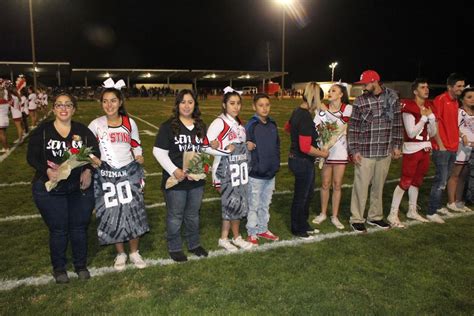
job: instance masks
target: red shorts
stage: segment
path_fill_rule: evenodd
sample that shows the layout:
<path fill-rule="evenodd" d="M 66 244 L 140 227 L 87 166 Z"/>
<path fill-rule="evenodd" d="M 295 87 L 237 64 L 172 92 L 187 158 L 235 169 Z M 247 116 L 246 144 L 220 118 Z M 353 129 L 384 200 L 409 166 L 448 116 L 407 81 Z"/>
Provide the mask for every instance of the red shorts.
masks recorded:
<path fill-rule="evenodd" d="M 418 187 L 422 184 L 424 177 L 429 169 L 430 159 L 430 151 L 421 150 L 411 154 L 403 154 L 402 161 L 402 175 L 400 180 L 399 185 L 403 190 L 407 190 L 411 185 Z"/>

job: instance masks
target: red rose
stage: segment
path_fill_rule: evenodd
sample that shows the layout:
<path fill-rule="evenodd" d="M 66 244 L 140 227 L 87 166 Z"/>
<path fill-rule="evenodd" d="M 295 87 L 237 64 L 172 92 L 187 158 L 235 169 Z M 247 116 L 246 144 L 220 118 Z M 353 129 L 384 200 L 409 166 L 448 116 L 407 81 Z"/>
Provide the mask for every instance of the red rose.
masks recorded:
<path fill-rule="evenodd" d="M 204 166 L 204 172 L 207 173 L 209 172 L 209 166 L 210 165 L 206 164 Z"/>
<path fill-rule="evenodd" d="M 71 153 L 75 155 L 79 154 L 80 150 L 79 152 L 79 149 L 75 148 L 71 148 L 70 151 Z"/>

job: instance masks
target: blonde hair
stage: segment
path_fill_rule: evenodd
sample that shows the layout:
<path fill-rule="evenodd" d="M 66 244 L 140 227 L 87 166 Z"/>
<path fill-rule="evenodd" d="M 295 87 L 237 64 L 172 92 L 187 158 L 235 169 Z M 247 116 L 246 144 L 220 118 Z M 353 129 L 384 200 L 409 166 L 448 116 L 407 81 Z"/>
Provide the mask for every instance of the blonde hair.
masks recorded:
<path fill-rule="evenodd" d="M 305 87 L 303 95 L 303 100 L 307 103 L 310 108 L 313 108 L 320 109 L 321 107 L 320 91 L 321 89 L 319 85 L 315 82 L 309 82 Z"/>

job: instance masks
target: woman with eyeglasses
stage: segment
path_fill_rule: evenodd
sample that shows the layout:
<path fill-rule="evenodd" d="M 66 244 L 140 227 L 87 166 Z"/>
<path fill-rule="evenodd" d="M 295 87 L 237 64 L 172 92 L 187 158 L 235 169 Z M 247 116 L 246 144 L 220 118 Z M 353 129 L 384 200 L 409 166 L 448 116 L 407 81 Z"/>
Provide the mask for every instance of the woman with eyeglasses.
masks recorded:
<path fill-rule="evenodd" d="M 87 268 L 87 229 L 94 206 L 94 196 L 91 184 L 93 167 L 90 165 L 80 168 L 73 169 L 67 179 L 59 181 L 57 187 L 49 192 L 46 190 L 45 183 L 49 180 L 54 181 L 58 179 L 57 165 L 61 164 L 65 152 L 71 149 L 79 149 L 84 146 L 93 148 L 93 154 L 100 157 L 100 151 L 96 138 L 86 126 L 71 120 L 77 108 L 77 103 L 74 97 L 67 93 L 60 93 L 55 98 L 53 108 L 55 119 L 42 124 L 32 132 L 28 145 L 27 161 L 36 170 L 32 183 L 33 199 L 41 215 L 49 230 L 49 238 L 50 254 L 54 277 L 57 284 L 68 283 L 66 251 L 70 240 L 72 248 L 73 265 L 79 279 L 90 279 L 90 274 Z"/>

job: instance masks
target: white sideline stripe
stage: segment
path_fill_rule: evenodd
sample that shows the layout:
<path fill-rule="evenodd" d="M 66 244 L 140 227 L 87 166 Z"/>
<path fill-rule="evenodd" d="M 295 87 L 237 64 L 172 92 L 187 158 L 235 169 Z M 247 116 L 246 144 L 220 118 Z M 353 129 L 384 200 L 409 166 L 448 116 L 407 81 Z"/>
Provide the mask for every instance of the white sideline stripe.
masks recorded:
<path fill-rule="evenodd" d="M 0 183 L 0 187 L 11 187 L 16 186 L 31 185 L 31 182 L 14 182 L 12 183 Z M 162 172 L 149 173 L 145 172 L 145 177 L 149 177 L 162 176 Z M 280 163 L 281 166 L 285 166 L 289 164 L 286 162 L 284 163 Z"/>
<path fill-rule="evenodd" d="M 20 145 L 24 142 L 24 138 L 30 134 L 32 130 L 30 130 L 30 132 L 24 135 L 23 140 L 17 143 L 11 148 L 10 148 L 9 152 L 6 153 L 0 156 L 0 163 L 1 163 L 13 153 L 18 147 Z M 50 110 L 46 115 L 37 122 L 37 126 L 38 126 L 40 122 L 41 122 L 49 116 L 52 111 Z"/>
<path fill-rule="evenodd" d="M 21 182 L 5 183 L 0 183 L 0 187 L 8 187 L 24 185 L 31 185 L 31 181 L 29 182 Z"/>
<path fill-rule="evenodd" d="M 166 204 L 163 202 L 159 203 L 156 203 L 148 205 L 145 205 L 147 209 L 165 206 Z M 290 190 L 284 190 L 282 191 L 276 191 L 272 194 L 275 195 L 279 195 L 290 194 L 294 192 Z M 221 197 L 215 197 L 213 198 L 207 198 L 202 200 L 202 203 L 209 202 L 219 201 Z M 395 183 L 400 181 L 400 178 L 396 179 L 387 180 L 385 183 Z M 340 187 L 343 188 L 352 188 L 354 184 L 344 184 Z M 321 190 L 321 188 L 318 188 L 314 189 L 314 192 L 317 192 Z M 434 176 L 428 176 L 430 177 L 425 177 L 425 179 L 434 178 Z"/>
<path fill-rule="evenodd" d="M 160 130 L 158 129 L 160 128 L 155 125 L 137 116 L 133 115 L 129 113 L 128 114 L 128 115 L 138 120 L 139 120 L 144 123 L 156 129 L 156 130 Z"/>
<path fill-rule="evenodd" d="M 40 218 L 42 217 L 38 214 L 33 214 L 29 215 L 24 215 L 10 216 L 2 218 L 0 218 L 0 222 L 8 222 L 15 221 L 33 219 Z"/>
<path fill-rule="evenodd" d="M 240 255 L 252 252 L 265 252 L 274 249 L 285 247 L 295 247 L 304 244 L 312 244 L 321 242 L 325 240 L 333 239 L 348 236 L 365 235 L 360 233 L 347 231 L 343 232 L 335 231 L 337 232 L 317 235 L 311 240 L 304 240 L 296 238 L 268 243 L 251 249 L 247 251 L 243 250 L 233 253 L 228 252 L 224 250 L 220 250 L 210 251 L 208 257 L 200 257 L 192 256 L 188 257 L 189 261 L 206 260 L 213 258 L 231 255 Z M 55 281 L 51 275 L 45 274 L 37 277 L 29 277 L 21 279 L 8 279 L 0 280 L 0 291 L 8 291 L 21 286 L 36 286 L 45 285 Z M 157 258 L 159 259 L 145 259 L 148 265 L 146 269 L 155 266 L 164 266 L 178 264 L 171 259 Z M 103 267 L 97 268 L 93 267 L 89 269 L 92 277 L 96 277 L 113 273 L 119 273 L 112 267 Z M 441 216 L 447 220 L 454 218 L 466 217 L 474 215 L 474 212 L 455 214 L 449 217 Z M 407 221 L 402 223 L 407 227 L 423 223 L 416 221 Z M 375 228 L 367 228 L 367 234 L 384 231 L 383 229 Z M 70 278 L 77 278 L 75 273 L 69 271 Z M 126 270 L 136 269 L 134 266 L 129 264 Z"/>
<path fill-rule="evenodd" d="M 34 214 L 29 215 L 24 215 L 12 216 L 0 218 L 0 222 L 9 222 L 23 220 L 33 219 L 40 218 L 40 215 Z M 166 206 L 165 202 L 159 202 L 161 203 L 156 203 L 144 206 L 148 209 Z M 290 194 L 294 192 L 290 190 L 284 190 L 282 191 L 275 191 L 272 195 L 279 195 Z M 215 197 L 213 198 L 206 198 L 202 200 L 202 203 L 212 202 L 220 200 L 220 197 Z M 392 183 L 400 181 L 399 177 L 398 179 L 394 179 L 388 180 L 384 183 Z M 353 184 L 343 184 L 340 188 L 349 188 L 353 187 Z M 322 189 L 317 187 L 314 192 L 320 191 Z M 434 176 L 424 177 L 427 179 L 434 178 Z"/>
<path fill-rule="evenodd" d="M 161 176 L 163 174 L 160 172 L 156 172 L 158 173 L 145 173 L 145 177 Z"/>

